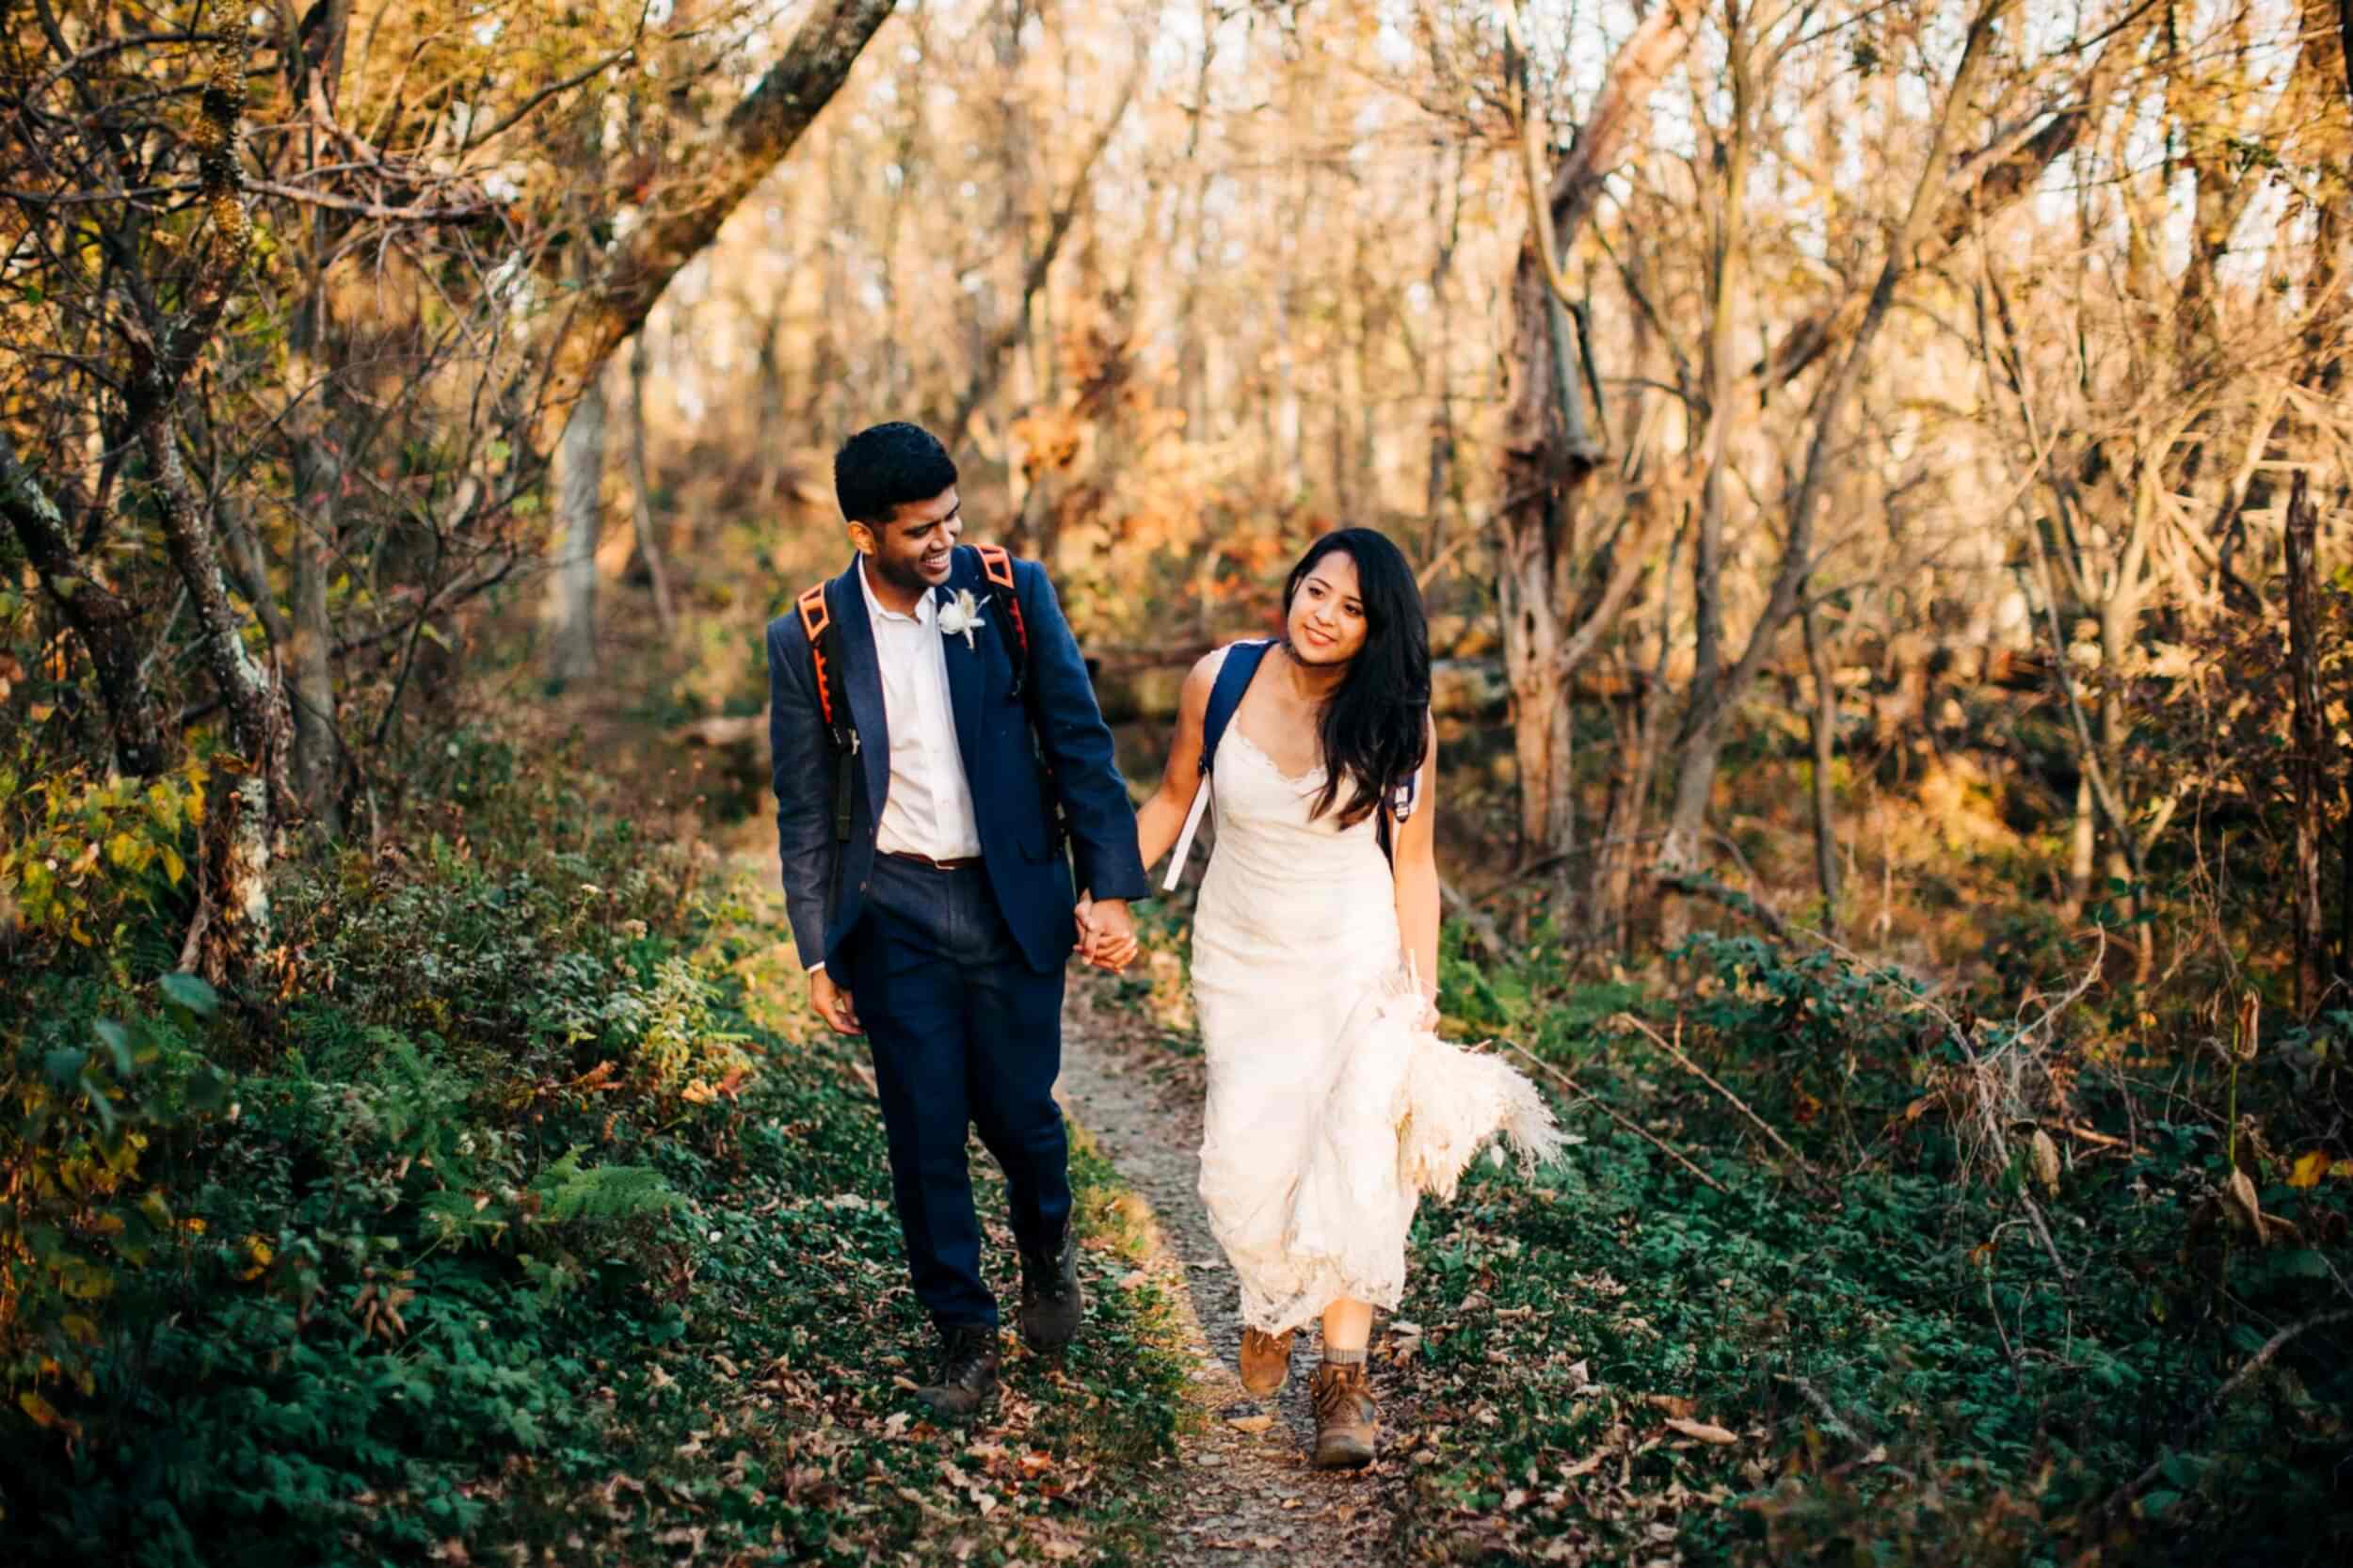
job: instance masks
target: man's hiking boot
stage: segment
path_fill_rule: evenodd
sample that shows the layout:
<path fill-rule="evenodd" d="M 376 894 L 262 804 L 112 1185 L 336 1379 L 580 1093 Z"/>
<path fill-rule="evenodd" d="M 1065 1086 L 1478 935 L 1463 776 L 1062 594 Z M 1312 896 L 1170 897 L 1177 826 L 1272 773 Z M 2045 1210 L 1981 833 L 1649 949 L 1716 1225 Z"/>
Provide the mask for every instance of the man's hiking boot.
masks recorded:
<path fill-rule="evenodd" d="M 943 1325 L 939 1370 L 933 1384 L 920 1387 L 916 1394 L 936 1415 L 955 1418 L 972 1417 L 995 1390 L 999 1362 L 997 1329 L 984 1325 Z"/>
<path fill-rule="evenodd" d="M 1024 1342 L 1032 1352 L 1048 1352 L 1062 1351 L 1074 1338 L 1081 1320 L 1085 1301 L 1078 1274 L 1078 1250 L 1074 1234 L 1066 1229 L 1059 1249 L 1052 1255 L 1035 1255 L 1024 1250 L 1020 1258 L 1022 1278 L 1019 1326 Z"/>

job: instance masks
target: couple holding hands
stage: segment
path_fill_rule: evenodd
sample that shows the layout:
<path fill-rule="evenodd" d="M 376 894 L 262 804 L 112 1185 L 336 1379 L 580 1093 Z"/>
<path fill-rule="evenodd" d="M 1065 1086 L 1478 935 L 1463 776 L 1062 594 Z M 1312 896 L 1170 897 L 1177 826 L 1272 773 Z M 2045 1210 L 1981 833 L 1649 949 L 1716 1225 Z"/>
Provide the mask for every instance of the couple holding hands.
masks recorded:
<path fill-rule="evenodd" d="M 971 1128 L 1003 1169 L 1020 1266 L 1019 1333 L 1033 1352 L 1061 1350 L 1083 1319 L 1063 1119 L 1054 1099 L 1067 958 L 1121 970 L 1138 951 L 1128 904 L 1152 892 L 1145 870 L 1168 856 L 1173 889 L 1203 812 L 1214 806 L 1219 834 L 1193 921 L 1193 979 L 1209 1069 L 1199 1192 L 1241 1288 L 1241 1381 L 1262 1398 L 1282 1385 L 1297 1330 L 1321 1319 L 1322 1356 L 1312 1379 L 1318 1466 L 1362 1466 L 1374 1457 L 1379 1424 L 1365 1363 L 1373 1312 L 1401 1299 L 1406 1236 L 1420 1194 L 1448 1195 L 1476 1148 L 1501 1132 L 1531 1165 L 1556 1152 L 1561 1137 L 1534 1087 L 1494 1057 L 1456 1048 L 1434 1032 L 1439 898 L 1433 829 L 1435 747 L 1426 620 L 1413 574 L 1397 547 L 1373 530 L 1346 528 L 1317 538 L 1286 583 L 1283 637 L 1217 649 L 1188 675 L 1163 779 L 1139 810 L 1132 804 L 1077 646 L 1041 566 L 963 545 L 955 464 L 920 427 L 897 422 L 859 432 L 836 455 L 835 486 L 856 559 L 768 626 L 770 723 L 783 886 L 795 946 L 811 968 L 812 1003 L 833 1029 L 869 1039 L 912 1286 L 941 1336 L 936 1374 L 919 1395 L 938 1415 L 970 1416 L 993 1392 L 999 1362 L 999 1305 L 984 1282 L 966 1149 Z"/>

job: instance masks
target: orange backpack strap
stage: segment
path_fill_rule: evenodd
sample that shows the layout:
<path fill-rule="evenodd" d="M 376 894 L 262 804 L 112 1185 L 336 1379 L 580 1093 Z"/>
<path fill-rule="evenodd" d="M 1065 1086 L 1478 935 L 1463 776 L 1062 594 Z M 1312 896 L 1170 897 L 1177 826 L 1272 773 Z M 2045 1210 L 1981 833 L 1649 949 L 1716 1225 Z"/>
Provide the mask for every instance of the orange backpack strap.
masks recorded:
<path fill-rule="evenodd" d="M 805 590 L 795 600 L 796 611 L 808 638 L 815 685 L 828 744 L 836 761 L 832 806 L 836 840 L 846 842 L 851 836 L 854 760 L 860 745 L 847 701 L 838 628 L 830 613 L 824 583 Z"/>
<path fill-rule="evenodd" d="M 824 585 L 821 582 L 802 592 L 796 600 L 796 609 L 809 646 L 823 721 L 830 731 L 839 739 L 831 680 L 825 649 L 824 634 L 833 625 Z"/>
<path fill-rule="evenodd" d="M 1000 546 L 982 543 L 975 548 L 988 581 L 1001 588 L 1013 589 L 1016 585 L 1010 554 Z"/>
<path fill-rule="evenodd" d="M 1016 632 L 1019 655 L 1026 661 L 1029 646 L 1026 625 L 1019 603 L 1012 558 L 1000 545 L 982 544 L 974 547 L 994 599 L 1003 606 Z M 1016 671 L 1016 686 L 1020 687 L 1020 672 Z"/>

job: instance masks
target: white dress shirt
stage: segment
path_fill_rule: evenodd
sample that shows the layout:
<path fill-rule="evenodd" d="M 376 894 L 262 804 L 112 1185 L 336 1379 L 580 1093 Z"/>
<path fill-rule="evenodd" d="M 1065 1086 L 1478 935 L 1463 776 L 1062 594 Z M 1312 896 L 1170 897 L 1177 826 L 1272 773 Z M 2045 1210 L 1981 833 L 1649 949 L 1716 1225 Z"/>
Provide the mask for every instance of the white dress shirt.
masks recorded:
<path fill-rule="evenodd" d="M 981 848 L 969 784 L 957 738 L 947 671 L 946 639 L 937 629 L 937 599 L 926 590 L 911 616 L 889 611 L 875 597 L 861 555 L 858 574 L 872 632 L 889 739 L 888 787 L 875 841 L 878 853 L 911 853 L 940 860 L 979 856 Z M 825 968 L 822 962 L 809 967 L 813 973 Z"/>
<path fill-rule="evenodd" d="M 862 557 L 859 577 L 872 629 L 889 740 L 889 783 L 875 844 L 879 853 L 910 853 L 942 860 L 978 856 L 981 851 L 974 807 L 957 736 L 948 677 L 946 638 L 938 632 L 936 596 L 926 590 L 910 616 L 887 610 L 874 596 Z"/>

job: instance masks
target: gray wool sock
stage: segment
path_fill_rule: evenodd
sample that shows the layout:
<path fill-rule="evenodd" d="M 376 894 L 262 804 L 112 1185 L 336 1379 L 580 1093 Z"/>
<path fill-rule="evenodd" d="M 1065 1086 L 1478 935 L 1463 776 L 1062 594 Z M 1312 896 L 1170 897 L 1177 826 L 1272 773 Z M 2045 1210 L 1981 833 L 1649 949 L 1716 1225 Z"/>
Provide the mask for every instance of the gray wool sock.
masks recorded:
<path fill-rule="evenodd" d="M 1367 1361 L 1367 1348 L 1361 1346 L 1352 1349 L 1340 1349 L 1325 1346 L 1322 1352 L 1322 1359 L 1325 1363 L 1337 1365 L 1361 1365 Z"/>

